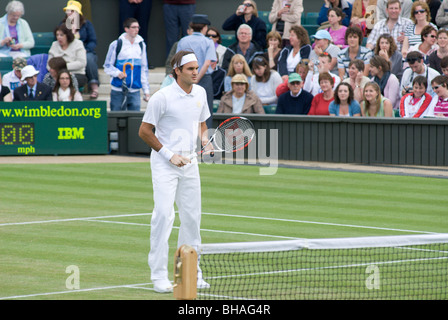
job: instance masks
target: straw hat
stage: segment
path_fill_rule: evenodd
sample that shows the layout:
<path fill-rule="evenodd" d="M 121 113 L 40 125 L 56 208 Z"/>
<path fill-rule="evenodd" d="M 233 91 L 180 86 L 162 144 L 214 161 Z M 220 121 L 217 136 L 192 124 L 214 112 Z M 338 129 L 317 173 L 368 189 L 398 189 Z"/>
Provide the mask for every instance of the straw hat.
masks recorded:
<path fill-rule="evenodd" d="M 80 15 L 82 15 L 82 4 L 80 2 L 76 1 L 68 1 L 67 4 L 67 6 L 63 9 L 64 11 L 69 10 L 75 11 Z"/>
<path fill-rule="evenodd" d="M 247 84 L 249 83 L 246 76 L 243 74 L 237 74 L 233 76 L 231 80 L 231 83 L 243 83 Z"/>

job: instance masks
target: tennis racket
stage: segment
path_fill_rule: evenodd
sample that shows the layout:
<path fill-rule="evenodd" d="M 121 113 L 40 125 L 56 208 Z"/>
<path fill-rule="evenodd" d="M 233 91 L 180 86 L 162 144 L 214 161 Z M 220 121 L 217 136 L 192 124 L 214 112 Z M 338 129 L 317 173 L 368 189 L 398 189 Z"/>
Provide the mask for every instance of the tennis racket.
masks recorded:
<path fill-rule="evenodd" d="M 225 152 L 230 153 L 239 151 L 247 147 L 253 139 L 255 135 L 255 130 L 253 124 L 249 119 L 242 117 L 232 117 L 225 120 L 216 128 L 214 133 L 205 146 L 203 146 L 199 152 L 192 153 L 189 157 L 191 159 L 205 153 L 209 153 L 212 157 L 215 152 Z"/>

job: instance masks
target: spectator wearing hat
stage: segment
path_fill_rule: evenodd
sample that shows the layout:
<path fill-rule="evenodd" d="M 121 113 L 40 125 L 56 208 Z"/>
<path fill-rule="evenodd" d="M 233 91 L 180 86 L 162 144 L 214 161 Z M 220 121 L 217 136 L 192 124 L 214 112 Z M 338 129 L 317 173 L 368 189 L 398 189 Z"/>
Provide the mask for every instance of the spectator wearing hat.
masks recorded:
<path fill-rule="evenodd" d="M 24 84 L 24 83 L 21 79 L 22 76 L 21 71 L 27 64 L 27 62 L 25 58 L 21 57 L 18 57 L 13 60 L 13 65 L 12 63 L 13 70 L 7 73 L 3 76 L 3 79 L 2 84 L 10 89 L 11 93 L 12 92 L 17 88 Z"/>
<path fill-rule="evenodd" d="M 35 43 L 31 29 L 27 21 L 22 18 L 25 12 L 23 3 L 19 1 L 10 1 L 6 7 L 6 15 L 0 18 L 0 56 L 23 57 L 27 57 L 31 55 L 30 50 L 34 47 Z"/>
<path fill-rule="evenodd" d="M 332 43 L 332 38 L 330 34 L 327 30 L 318 30 L 315 35 L 311 36 L 315 40 L 313 45 L 313 49 L 310 54 L 309 58 L 314 64 L 316 67 L 319 60 L 320 55 L 326 53 L 332 57 L 330 67 L 330 72 L 338 74 L 337 57 L 341 50 L 340 48 Z"/>
<path fill-rule="evenodd" d="M 307 115 L 310 110 L 313 98 L 312 94 L 304 90 L 303 89 L 303 83 L 302 79 L 300 75 L 296 73 L 291 73 L 288 78 L 288 83 L 289 91 L 280 95 L 278 101 L 276 110 L 276 114 L 292 114 Z"/>
<path fill-rule="evenodd" d="M 211 65 L 212 63 L 217 61 L 217 57 L 214 43 L 211 39 L 206 37 L 206 35 L 210 22 L 207 15 L 199 14 L 194 14 L 190 26 L 194 30 L 192 34 L 182 38 L 177 45 L 177 52 L 184 50 L 190 51 L 193 50 L 197 58 L 199 67 L 198 80 L 198 85 L 202 86 L 206 91 L 207 95 L 207 101 L 209 106 L 210 114 L 213 114 L 213 82 L 212 77 L 213 69 Z M 206 122 L 208 128 L 212 128 L 212 117 L 209 117 Z"/>
<path fill-rule="evenodd" d="M 50 87 L 44 84 L 37 81 L 37 75 L 40 72 L 30 65 L 26 65 L 22 70 L 22 74 L 21 81 L 25 81 L 25 84 L 15 89 L 13 94 L 14 98 L 14 101 L 52 101 L 52 91 Z"/>
<path fill-rule="evenodd" d="M 227 113 L 240 114 L 255 113 L 264 114 L 265 112 L 260 98 L 256 95 L 254 91 L 249 90 L 249 82 L 244 74 L 236 74 L 232 79 L 231 83 L 232 85 L 232 90 L 224 94 L 221 99 L 217 112 L 218 113 Z"/>
<path fill-rule="evenodd" d="M 94 27 L 92 23 L 84 17 L 82 10 L 82 4 L 78 1 L 68 1 L 67 6 L 63 9 L 66 15 L 62 22 L 68 27 L 70 26 L 70 28 L 77 39 L 81 40 L 84 45 L 86 52 L 87 65 L 85 70 L 90 91 L 90 98 L 95 99 L 98 97 L 99 81 L 97 58 L 95 50 L 97 45 L 97 39 Z"/>

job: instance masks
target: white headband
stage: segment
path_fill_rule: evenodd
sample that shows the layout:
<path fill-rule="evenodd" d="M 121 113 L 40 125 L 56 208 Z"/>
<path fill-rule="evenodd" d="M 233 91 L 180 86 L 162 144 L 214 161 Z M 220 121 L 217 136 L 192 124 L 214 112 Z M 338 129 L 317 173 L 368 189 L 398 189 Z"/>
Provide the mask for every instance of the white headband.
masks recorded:
<path fill-rule="evenodd" d="M 190 62 L 194 61 L 198 61 L 195 55 L 196 54 L 191 53 L 182 57 L 182 59 L 180 65 L 175 64 L 173 67 L 174 69 L 182 66 Z"/>

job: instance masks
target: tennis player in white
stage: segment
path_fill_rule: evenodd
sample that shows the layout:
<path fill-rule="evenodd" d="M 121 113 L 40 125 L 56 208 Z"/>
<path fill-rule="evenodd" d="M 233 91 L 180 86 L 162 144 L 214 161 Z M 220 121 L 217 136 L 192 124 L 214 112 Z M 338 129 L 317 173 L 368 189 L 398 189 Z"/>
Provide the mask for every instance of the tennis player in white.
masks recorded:
<path fill-rule="evenodd" d="M 179 211 L 179 217 L 181 222 L 178 239 L 178 247 L 186 243 L 196 249 L 201 242 L 200 232 L 201 210 L 201 190 L 198 164 L 196 158 L 190 160 L 188 156 L 195 151 L 198 137 L 206 137 L 207 127 L 205 122 L 210 116 L 206 92 L 201 86 L 196 85 L 198 77 L 198 62 L 194 53 L 187 51 L 180 51 L 172 58 L 173 74 L 176 81 L 156 92 L 149 101 L 139 132 L 141 139 L 152 148 L 151 157 L 151 167 L 153 187 L 154 207 L 151 221 L 150 250 L 148 257 L 148 263 L 151 270 L 151 278 L 156 292 L 172 292 L 172 285 L 168 278 L 168 254 L 169 250 L 168 241 L 172 230 L 174 219 L 174 203 L 176 203 Z M 202 275 L 198 272 L 198 288 L 206 288 L 210 286 L 202 279 Z M 204 146 L 209 140 L 205 138 L 200 140 Z"/>

